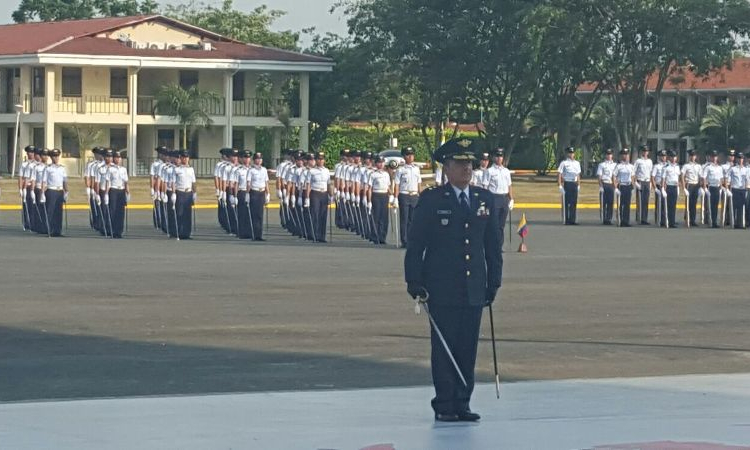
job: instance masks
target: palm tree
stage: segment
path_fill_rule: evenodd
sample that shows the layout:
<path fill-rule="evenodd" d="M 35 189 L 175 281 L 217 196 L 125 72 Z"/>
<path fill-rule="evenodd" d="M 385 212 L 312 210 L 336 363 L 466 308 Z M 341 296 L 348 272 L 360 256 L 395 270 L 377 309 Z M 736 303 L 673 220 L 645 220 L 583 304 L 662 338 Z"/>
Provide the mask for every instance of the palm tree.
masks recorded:
<path fill-rule="evenodd" d="M 742 118 L 743 113 L 736 105 L 727 103 L 723 105 L 709 105 L 708 110 L 701 123 L 700 131 L 703 132 L 714 129 L 719 130 L 723 133 L 724 141 L 724 147 L 729 148 L 733 128 L 743 123 Z"/>
<path fill-rule="evenodd" d="M 183 130 L 182 148 L 187 148 L 188 132 L 192 135 L 198 127 L 210 128 L 213 122 L 210 116 L 214 105 L 222 99 L 216 93 L 208 91 L 201 91 L 195 86 L 185 89 L 175 83 L 171 83 L 162 87 L 156 94 L 152 112 L 152 116 L 159 114 L 169 116 L 178 120 Z"/>

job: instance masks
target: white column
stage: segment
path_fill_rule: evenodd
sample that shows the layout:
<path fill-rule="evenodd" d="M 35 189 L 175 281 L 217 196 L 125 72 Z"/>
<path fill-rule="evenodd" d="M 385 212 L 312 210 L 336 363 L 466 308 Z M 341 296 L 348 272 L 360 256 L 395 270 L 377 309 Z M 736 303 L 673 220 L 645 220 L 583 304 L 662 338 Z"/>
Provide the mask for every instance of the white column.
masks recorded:
<path fill-rule="evenodd" d="M 55 148 L 55 104 L 54 100 L 56 92 L 56 66 L 47 66 L 45 69 L 45 121 L 44 126 L 45 130 L 45 134 L 44 138 L 45 142 L 45 147 L 50 148 Z"/>
<path fill-rule="evenodd" d="M 232 146 L 233 118 L 233 72 L 226 72 L 224 75 L 224 85 L 225 107 L 226 127 L 225 125 L 224 133 L 223 146 L 228 148 Z"/>
<path fill-rule="evenodd" d="M 300 76 L 300 117 L 302 121 L 302 127 L 301 125 L 299 140 L 301 148 L 309 151 L 309 120 L 310 86 L 309 73 L 302 73 Z"/>
<path fill-rule="evenodd" d="M 128 141 L 127 145 L 128 151 L 128 173 L 132 176 L 136 175 L 137 160 L 138 156 L 137 141 L 137 125 L 136 121 L 137 113 L 138 81 L 138 73 L 140 69 L 132 68 L 128 68 L 128 75 L 129 110 L 130 122 L 128 129 Z"/>

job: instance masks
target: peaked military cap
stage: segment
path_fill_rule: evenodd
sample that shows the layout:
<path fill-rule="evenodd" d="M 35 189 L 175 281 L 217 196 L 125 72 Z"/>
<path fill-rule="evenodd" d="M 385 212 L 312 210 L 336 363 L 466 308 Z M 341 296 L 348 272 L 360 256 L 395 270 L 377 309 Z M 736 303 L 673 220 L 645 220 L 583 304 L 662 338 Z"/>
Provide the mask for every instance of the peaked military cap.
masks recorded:
<path fill-rule="evenodd" d="M 379 155 L 374 158 L 375 162 L 378 163 L 382 162 L 384 163 L 386 159 L 385 158 L 384 156 Z"/>
<path fill-rule="evenodd" d="M 730 149 L 728 152 L 728 155 L 731 156 L 735 156 L 736 152 L 734 149 Z"/>
<path fill-rule="evenodd" d="M 571 154 L 575 153 L 575 149 L 572 147 L 567 147 L 565 151 L 566 151 L 567 154 Z"/>
<path fill-rule="evenodd" d="M 184 149 L 180 149 L 178 152 L 178 156 L 183 157 L 188 157 L 189 155 L 189 154 L 188 150 Z"/>
<path fill-rule="evenodd" d="M 263 153 L 261 152 L 255 152 L 253 156 L 253 159 L 263 159 Z"/>
<path fill-rule="evenodd" d="M 249 158 L 252 156 L 252 152 L 249 150 L 243 150 L 239 152 L 239 156 L 243 158 Z"/>
<path fill-rule="evenodd" d="M 476 160 L 476 156 L 479 145 L 476 141 L 466 138 L 459 139 L 452 139 L 448 141 L 436 150 L 433 155 L 433 159 L 439 163 L 443 163 L 449 160 L 458 160 L 471 161 Z"/>
<path fill-rule="evenodd" d="M 358 150 L 355 150 L 351 151 L 351 156 L 356 157 L 358 157 L 362 156 L 360 151 Z"/>
<path fill-rule="evenodd" d="M 49 150 L 49 155 L 52 156 L 60 156 L 61 154 L 61 150 L 56 148 L 55 149 Z"/>
<path fill-rule="evenodd" d="M 307 161 L 311 161 L 315 159 L 315 156 L 311 153 L 306 153 L 304 159 Z"/>
<path fill-rule="evenodd" d="M 708 155 L 711 156 L 718 156 L 718 152 L 716 150 L 712 150 L 708 152 Z"/>
<path fill-rule="evenodd" d="M 164 146 L 157 146 L 155 149 L 156 153 L 158 154 L 162 154 L 166 152 L 167 150 L 168 149 Z"/>
<path fill-rule="evenodd" d="M 323 152 L 318 152 L 316 156 L 316 159 L 325 159 L 325 153 Z"/>
<path fill-rule="evenodd" d="M 678 156 L 677 155 L 677 154 L 673 149 L 672 151 L 671 149 L 667 151 L 667 156 L 672 157 Z"/>
<path fill-rule="evenodd" d="M 613 149 L 609 148 L 608 147 L 605 151 L 605 154 L 609 155 L 613 154 Z"/>
<path fill-rule="evenodd" d="M 25 152 L 30 153 L 34 153 L 35 149 L 36 148 L 32 145 L 29 145 L 24 148 L 24 150 Z"/>
<path fill-rule="evenodd" d="M 690 156 L 693 156 L 697 154 L 696 150 L 692 149 L 691 149 L 687 151 Z"/>
<path fill-rule="evenodd" d="M 401 149 L 402 156 L 413 155 L 415 154 L 415 150 L 410 146 L 408 146 Z"/>
<path fill-rule="evenodd" d="M 494 151 L 493 156 L 495 157 L 499 157 L 504 156 L 504 149 L 500 148 L 498 148 Z"/>
<path fill-rule="evenodd" d="M 113 157 L 114 155 L 114 151 L 110 148 L 109 148 L 105 150 L 104 155 L 106 157 Z"/>
<path fill-rule="evenodd" d="M 40 154 L 43 156 L 49 156 L 50 152 L 50 150 L 45 148 L 46 149 L 41 149 L 41 150 Z"/>
<path fill-rule="evenodd" d="M 744 158 L 744 154 L 741 152 L 737 152 L 736 155 L 737 158 L 742 159 Z"/>
<path fill-rule="evenodd" d="M 624 148 L 618 153 L 621 155 L 626 155 L 630 153 L 629 149 L 628 148 Z"/>
<path fill-rule="evenodd" d="M 662 149 L 658 151 L 658 155 L 661 156 L 665 156 L 667 155 L 667 151 L 664 149 Z"/>
<path fill-rule="evenodd" d="M 484 152 L 484 153 L 481 154 L 480 159 L 483 160 L 489 160 L 489 153 Z"/>

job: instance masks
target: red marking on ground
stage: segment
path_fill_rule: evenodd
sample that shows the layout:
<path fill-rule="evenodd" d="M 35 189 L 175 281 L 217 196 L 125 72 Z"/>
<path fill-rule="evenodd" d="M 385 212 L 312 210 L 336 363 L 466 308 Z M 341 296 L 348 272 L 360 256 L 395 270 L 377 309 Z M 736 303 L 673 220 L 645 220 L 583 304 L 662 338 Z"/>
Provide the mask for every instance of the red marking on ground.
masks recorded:
<path fill-rule="evenodd" d="M 375 444 L 377 445 L 369 446 L 365 447 L 359 450 L 395 450 L 395 447 L 391 444 Z"/>
<path fill-rule="evenodd" d="M 662 441 L 662 442 L 623 444 L 596 446 L 591 450 L 750 450 L 750 446 L 731 446 L 727 445 L 698 442 L 684 442 Z"/>

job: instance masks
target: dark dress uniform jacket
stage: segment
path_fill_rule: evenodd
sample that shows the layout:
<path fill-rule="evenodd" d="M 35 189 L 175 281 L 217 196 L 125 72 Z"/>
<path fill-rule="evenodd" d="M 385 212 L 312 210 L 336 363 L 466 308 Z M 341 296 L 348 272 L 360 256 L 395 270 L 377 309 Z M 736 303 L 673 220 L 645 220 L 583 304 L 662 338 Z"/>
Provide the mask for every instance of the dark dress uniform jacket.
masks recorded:
<path fill-rule="evenodd" d="M 502 259 L 498 216 L 495 212 L 494 196 L 486 189 L 469 186 L 470 208 L 469 212 L 462 207 L 452 186 L 448 184 L 425 190 L 420 196 L 408 237 L 409 244 L 405 256 L 405 282 L 419 284 L 428 290 L 430 304 L 446 306 L 481 306 L 485 304 L 487 287 L 500 288 L 502 275 Z"/>

